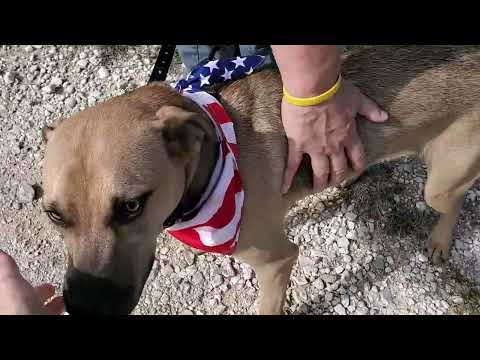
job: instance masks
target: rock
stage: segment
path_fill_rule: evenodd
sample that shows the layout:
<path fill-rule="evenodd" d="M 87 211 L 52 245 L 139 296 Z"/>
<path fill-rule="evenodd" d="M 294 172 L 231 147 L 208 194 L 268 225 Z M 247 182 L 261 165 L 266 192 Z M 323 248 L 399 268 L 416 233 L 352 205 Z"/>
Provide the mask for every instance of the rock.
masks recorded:
<path fill-rule="evenodd" d="M 335 313 L 339 315 L 345 315 L 346 313 L 344 306 L 341 304 L 337 304 L 334 308 Z"/>
<path fill-rule="evenodd" d="M 355 223 L 352 221 L 347 221 L 347 227 L 349 230 L 353 230 L 355 227 Z"/>
<path fill-rule="evenodd" d="M 348 255 L 346 255 L 343 257 L 343 261 L 347 263 L 350 263 L 352 261 L 352 257 Z"/>
<path fill-rule="evenodd" d="M 353 240 L 357 238 L 357 232 L 354 230 L 349 230 L 346 235 L 346 238 L 350 240 Z"/>
<path fill-rule="evenodd" d="M 92 65 L 97 66 L 100 62 L 101 60 L 99 58 L 95 56 L 91 56 L 88 60 Z"/>
<path fill-rule="evenodd" d="M 375 268 L 379 270 L 384 270 L 385 266 L 385 260 L 383 256 L 380 255 L 375 258 L 374 263 Z"/>
<path fill-rule="evenodd" d="M 219 274 L 217 275 L 215 275 L 212 280 L 212 286 L 215 287 L 213 288 L 218 287 L 223 284 L 223 276 Z"/>
<path fill-rule="evenodd" d="M 319 290 L 323 290 L 325 287 L 325 285 L 322 279 L 317 279 L 312 283 L 313 287 L 314 287 Z"/>
<path fill-rule="evenodd" d="M 194 264 L 195 260 L 195 254 L 191 252 L 186 252 L 185 255 L 185 260 L 186 262 L 189 266 Z"/>
<path fill-rule="evenodd" d="M 317 258 L 322 257 L 323 253 L 323 251 L 318 249 L 312 249 L 310 252 L 311 257 Z"/>
<path fill-rule="evenodd" d="M 73 94 L 75 91 L 75 87 L 72 85 L 70 85 L 66 87 L 64 91 L 65 91 L 66 94 Z"/>
<path fill-rule="evenodd" d="M 342 226 L 338 231 L 338 235 L 341 237 L 345 236 L 347 233 L 347 228 L 344 226 Z"/>
<path fill-rule="evenodd" d="M 296 303 L 302 303 L 308 300 L 308 297 L 306 291 L 304 287 L 301 286 L 293 290 L 292 295 L 293 298 Z"/>
<path fill-rule="evenodd" d="M 343 295 L 341 300 L 341 304 L 346 308 L 350 305 L 350 299 L 348 295 Z"/>
<path fill-rule="evenodd" d="M 466 196 L 467 200 L 474 202 L 476 200 L 477 196 L 473 191 L 469 191 Z"/>
<path fill-rule="evenodd" d="M 325 298 L 324 298 L 326 303 L 331 303 L 331 302 L 333 299 L 333 294 L 330 292 L 329 292 L 325 294 Z"/>
<path fill-rule="evenodd" d="M 293 277 L 293 281 L 295 281 L 297 285 L 304 285 L 308 284 L 308 282 L 304 275 L 300 275 L 298 276 L 294 278 Z"/>
<path fill-rule="evenodd" d="M 416 202 L 416 207 L 419 211 L 424 212 L 427 208 L 426 203 L 423 201 L 420 201 Z"/>
<path fill-rule="evenodd" d="M 104 79 L 108 77 L 109 75 L 109 71 L 104 67 L 100 67 L 98 71 L 98 75 L 100 79 Z"/>
<path fill-rule="evenodd" d="M 52 79 L 51 78 L 50 85 L 54 88 L 58 88 L 62 86 L 63 82 L 64 81 L 60 78 L 56 77 Z"/>
<path fill-rule="evenodd" d="M 351 276 L 349 272 L 350 271 L 344 271 L 341 276 L 341 282 L 345 284 L 349 282 L 351 278 Z"/>
<path fill-rule="evenodd" d="M 163 294 L 160 298 L 160 303 L 163 304 L 168 304 L 169 300 L 170 302 L 170 298 L 167 294 Z"/>
<path fill-rule="evenodd" d="M 169 264 L 166 264 L 166 265 L 162 267 L 160 271 L 162 275 L 169 275 L 173 273 L 174 271 L 173 267 Z"/>
<path fill-rule="evenodd" d="M 65 105 L 71 109 L 73 109 L 77 104 L 77 102 L 75 98 L 71 97 L 65 100 Z"/>
<path fill-rule="evenodd" d="M 368 228 L 369 232 L 373 233 L 375 229 L 375 226 L 373 222 L 369 221 L 368 224 Z"/>
<path fill-rule="evenodd" d="M 304 267 L 311 266 L 315 264 L 315 263 L 311 258 L 304 256 L 300 256 L 298 260 L 299 265 L 303 268 Z"/>
<path fill-rule="evenodd" d="M 224 313 L 225 309 L 226 311 L 226 306 L 222 304 L 217 305 L 214 309 L 214 314 L 220 315 L 220 314 Z"/>
<path fill-rule="evenodd" d="M 384 289 L 383 289 L 382 293 L 382 297 L 384 298 L 387 303 L 393 303 L 393 296 L 390 289 L 388 287 Z"/>
<path fill-rule="evenodd" d="M 25 46 L 24 50 L 26 51 L 24 52 L 30 53 L 34 50 L 32 46 L 31 45 L 27 45 L 28 46 Z"/>
<path fill-rule="evenodd" d="M 243 277 L 245 280 L 249 280 L 253 278 L 254 276 L 254 272 L 252 268 L 248 267 L 249 268 L 243 268 Z"/>
<path fill-rule="evenodd" d="M 49 85 L 42 87 L 42 92 L 46 94 L 50 94 L 54 92 L 55 88 Z"/>
<path fill-rule="evenodd" d="M 433 282 L 435 278 L 433 274 L 431 273 L 427 273 L 425 277 L 427 282 Z"/>
<path fill-rule="evenodd" d="M 89 96 L 87 100 L 88 106 L 94 106 L 96 104 L 97 100 L 95 97 Z"/>
<path fill-rule="evenodd" d="M 4 82 L 7 84 L 13 84 L 18 75 L 17 72 L 13 71 L 7 71 L 3 76 Z"/>
<path fill-rule="evenodd" d="M 35 191 L 33 187 L 29 184 L 25 182 L 22 182 L 19 187 L 17 193 L 17 198 L 20 203 L 24 204 L 33 202 L 33 201 L 35 197 Z"/>
<path fill-rule="evenodd" d="M 87 67 L 88 63 L 89 62 L 85 59 L 82 59 L 77 62 L 77 66 L 81 69 L 83 69 Z"/>
<path fill-rule="evenodd" d="M 228 262 L 229 263 L 225 263 L 222 269 L 222 275 L 225 277 L 231 277 L 235 275 L 235 271 L 230 263 Z"/>
<path fill-rule="evenodd" d="M 182 315 L 194 315 L 194 314 L 190 309 L 189 311 L 188 309 L 183 311 L 179 314 Z"/>
<path fill-rule="evenodd" d="M 342 236 L 336 240 L 337 244 L 340 248 L 348 248 L 349 244 L 349 240 L 345 237 Z"/>
<path fill-rule="evenodd" d="M 329 285 L 326 289 L 327 291 L 332 292 L 338 290 L 340 286 L 340 283 L 339 282 L 335 282 L 335 283 Z"/>
<path fill-rule="evenodd" d="M 458 296 L 455 296 L 450 299 L 454 302 L 452 303 L 458 304 L 462 304 L 464 303 L 464 299 L 462 297 Z"/>
<path fill-rule="evenodd" d="M 335 273 L 337 274 L 341 274 L 344 270 L 344 268 L 341 264 L 339 267 L 338 265 L 335 269 Z"/>
<path fill-rule="evenodd" d="M 323 274 L 319 277 L 327 284 L 331 284 L 335 282 L 336 281 L 336 277 L 335 275 L 327 274 Z"/>
<path fill-rule="evenodd" d="M 353 221 L 357 218 L 357 215 L 351 212 L 347 212 L 345 215 L 348 220 Z"/>
<path fill-rule="evenodd" d="M 368 315 L 369 313 L 369 312 L 368 308 L 364 307 L 357 307 L 355 311 L 355 314 L 358 315 Z"/>

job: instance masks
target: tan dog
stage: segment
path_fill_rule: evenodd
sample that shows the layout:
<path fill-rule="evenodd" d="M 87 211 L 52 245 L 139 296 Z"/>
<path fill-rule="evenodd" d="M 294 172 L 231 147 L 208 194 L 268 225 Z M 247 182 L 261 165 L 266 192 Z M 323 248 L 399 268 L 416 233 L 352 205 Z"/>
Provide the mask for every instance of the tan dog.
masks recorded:
<path fill-rule="evenodd" d="M 129 313 L 137 303 L 151 268 L 158 234 L 162 231 L 162 224 L 181 201 L 194 204 L 208 181 L 215 159 L 214 130 L 208 118 L 196 104 L 162 84 L 152 84 L 88 109 L 43 132 L 48 142 L 43 172 L 44 186 L 43 205 L 52 221 L 62 229 L 68 249 L 70 261 L 65 281 L 66 306 L 70 313 Z M 425 46 L 393 47 L 379 46 L 356 52 L 343 61 L 343 75 L 390 113 L 390 120 L 382 125 L 359 120 L 358 127 L 369 165 L 408 154 L 419 154 L 429 166 L 425 194 L 427 203 L 442 214 L 426 246 L 429 255 L 435 263 L 447 258 L 452 240 L 452 235 L 466 191 L 480 174 L 480 50 L 474 47 L 446 46 Z M 284 217 L 291 204 L 311 192 L 312 181 L 310 167 L 303 165 L 289 194 L 283 198 L 280 191 L 287 154 L 287 142 L 280 118 L 281 80 L 277 72 L 266 70 L 226 86 L 218 97 L 234 120 L 240 152 L 240 168 L 245 190 L 244 210 L 239 243 L 234 256 L 254 267 L 260 286 L 260 314 L 278 314 L 283 312 L 285 294 L 292 267 L 297 260 L 298 247 L 286 239 L 283 227 Z"/>

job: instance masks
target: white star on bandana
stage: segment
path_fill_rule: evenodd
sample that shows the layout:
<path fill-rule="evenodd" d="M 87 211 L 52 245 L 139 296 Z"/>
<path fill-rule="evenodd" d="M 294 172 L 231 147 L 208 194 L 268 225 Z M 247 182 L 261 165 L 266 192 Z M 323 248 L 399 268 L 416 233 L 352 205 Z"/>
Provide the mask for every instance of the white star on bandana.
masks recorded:
<path fill-rule="evenodd" d="M 233 71 L 232 69 L 232 71 L 228 71 L 227 67 L 226 69 L 225 67 L 225 73 L 222 75 L 220 76 L 224 78 L 224 81 L 230 80 L 232 77 L 231 78 Z"/>
<path fill-rule="evenodd" d="M 236 59 L 232 61 L 236 66 L 235 65 L 235 70 L 236 68 L 241 66 L 245 67 L 244 60 L 245 62 L 246 58 L 236 57 Z"/>
<path fill-rule="evenodd" d="M 210 61 L 206 64 L 204 66 L 210 69 L 210 73 L 212 73 L 214 69 L 219 69 L 219 66 L 218 68 L 217 64 L 219 60 L 213 60 L 215 61 Z"/>
<path fill-rule="evenodd" d="M 200 75 L 200 80 L 201 82 L 200 86 L 207 85 L 211 84 L 209 82 L 210 75 L 208 76 L 203 76 L 201 73 Z"/>

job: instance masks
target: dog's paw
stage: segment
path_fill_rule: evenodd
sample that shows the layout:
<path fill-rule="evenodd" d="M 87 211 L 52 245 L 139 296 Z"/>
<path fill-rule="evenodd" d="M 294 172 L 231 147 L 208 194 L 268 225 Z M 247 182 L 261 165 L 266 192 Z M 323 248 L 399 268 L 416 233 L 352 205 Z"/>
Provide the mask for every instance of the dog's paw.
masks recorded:
<path fill-rule="evenodd" d="M 431 236 L 426 242 L 424 248 L 424 255 L 429 258 L 429 259 L 433 264 L 438 265 L 442 264 L 448 261 L 450 253 L 451 243 L 447 241 L 440 241 L 436 240 Z"/>

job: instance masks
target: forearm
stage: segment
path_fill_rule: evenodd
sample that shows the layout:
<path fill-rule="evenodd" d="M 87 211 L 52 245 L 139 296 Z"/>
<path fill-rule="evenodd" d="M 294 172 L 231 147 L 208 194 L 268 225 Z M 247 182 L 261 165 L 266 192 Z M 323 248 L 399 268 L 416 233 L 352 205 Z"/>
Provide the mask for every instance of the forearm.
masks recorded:
<path fill-rule="evenodd" d="M 340 53 L 337 46 L 323 45 L 272 45 L 272 50 L 281 74 L 284 86 L 291 95 L 297 97 L 311 97 L 316 96 L 330 89 L 335 83 L 338 77 L 340 70 Z"/>

